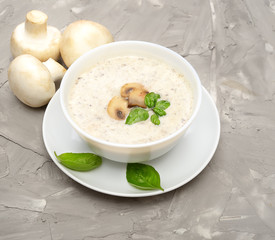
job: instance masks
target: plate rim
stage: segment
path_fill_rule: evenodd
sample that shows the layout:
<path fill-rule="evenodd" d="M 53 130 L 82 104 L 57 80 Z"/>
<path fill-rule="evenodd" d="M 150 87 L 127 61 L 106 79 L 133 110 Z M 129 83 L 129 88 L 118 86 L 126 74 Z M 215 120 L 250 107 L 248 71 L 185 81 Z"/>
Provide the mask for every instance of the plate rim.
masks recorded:
<path fill-rule="evenodd" d="M 206 96 L 210 101 L 214 109 L 215 117 L 217 120 L 218 125 L 216 130 L 217 130 L 215 141 L 211 150 L 209 153 L 207 158 L 199 168 L 191 175 L 187 178 L 171 187 L 164 189 L 164 191 L 158 190 L 140 190 L 140 193 L 126 193 L 111 191 L 104 189 L 102 189 L 96 186 L 92 186 L 89 184 L 83 181 L 73 174 L 56 160 L 46 140 L 46 119 L 48 115 L 48 112 L 51 107 L 58 98 L 60 94 L 60 90 L 58 89 L 53 97 L 48 104 L 43 117 L 42 128 L 42 135 L 44 144 L 47 151 L 51 159 L 59 169 L 69 177 L 78 183 L 92 190 L 105 194 L 114 196 L 125 197 L 135 198 L 136 197 L 148 197 L 162 194 L 167 193 L 185 185 L 196 177 L 202 172 L 212 159 L 217 149 L 219 143 L 221 130 L 220 118 L 218 110 L 214 101 L 208 91 L 202 86 L 202 93 L 207 95 Z M 122 164 L 126 165 L 126 163 L 118 163 Z M 67 119 L 64 117 L 65 121 Z M 72 131 L 74 129 L 71 127 Z M 107 160 L 110 161 L 112 160 Z"/>

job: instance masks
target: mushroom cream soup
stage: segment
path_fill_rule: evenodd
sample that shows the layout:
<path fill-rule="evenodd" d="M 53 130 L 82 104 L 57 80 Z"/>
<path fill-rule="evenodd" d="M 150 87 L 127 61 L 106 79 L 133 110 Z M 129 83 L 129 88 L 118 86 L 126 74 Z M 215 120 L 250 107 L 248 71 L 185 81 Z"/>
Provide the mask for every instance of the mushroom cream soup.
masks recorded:
<path fill-rule="evenodd" d="M 70 93 L 69 100 L 69 111 L 74 121 L 87 133 L 99 139 L 114 143 L 133 144 L 145 143 L 155 141 L 168 136 L 182 127 L 191 116 L 193 103 L 193 92 L 189 83 L 185 78 L 169 65 L 157 59 L 147 57 L 131 56 L 122 56 L 108 59 L 94 65 L 91 70 L 83 74 L 76 79 Z M 107 109 L 109 101 L 115 96 L 120 96 L 120 88 L 127 83 L 141 83 L 147 91 L 156 93 L 160 95 L 160 100 L 166 100 L 170 102 L 170 106 L 165 110 L 167 114 L 165 116 L 159 117 L 160 121 L 160 125 L 154 125 L 149 119 L 129 125 L 125 124 L 125 120 L 118 120 L 111 118 L 108 114 Z M 153 111 L 149 111 L 150 117 Z"/>

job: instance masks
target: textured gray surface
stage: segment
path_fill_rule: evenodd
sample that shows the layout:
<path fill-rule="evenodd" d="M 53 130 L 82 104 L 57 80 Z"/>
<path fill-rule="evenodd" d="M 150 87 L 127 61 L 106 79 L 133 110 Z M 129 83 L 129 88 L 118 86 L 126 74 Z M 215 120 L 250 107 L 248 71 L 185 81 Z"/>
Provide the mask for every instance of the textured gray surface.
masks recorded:
<path fill-rule="evenodd" d="M 48 1 L 44 0 L 20 1 L 0 0 L 0 50 L 1 54 L 0 63 L 0 239 L 54 239 L 102 239 L 106 240 L 127 239 L 236 239 L 240 240 L 275 239 L 275 98 L 275 53 L 275 0 L 230 0 L 226 1 L 212 0 L 129 0 L 87 1 L 66 0 Z M 143 40 L 161 44 L 185 56 L 196 69 L 203 84 L 216 102 L 221 118 L 221 137 L 219 146 L 212 160 L 202 173 L 191 182 L 176 190 L 159 196 L 144 198 L 123 198 L 104 195 L 88 189 L 71 180 L 57 168 L 48 155 L 42 140 L 41 126 L 45 108 L 32 109 L 21 104 L 11 93 L 7 80 L 7 69 L 12 58 L 9 48 L 9 39 L 12 31 L 16 25 L 23 21 L 27 12 L 33 9 L 43 10 L 49 17 L 48 23 L 62 29 L 71 22 L 80 19 L 88 19 L 101 23 L 110 29 L 116 40 Z"/>

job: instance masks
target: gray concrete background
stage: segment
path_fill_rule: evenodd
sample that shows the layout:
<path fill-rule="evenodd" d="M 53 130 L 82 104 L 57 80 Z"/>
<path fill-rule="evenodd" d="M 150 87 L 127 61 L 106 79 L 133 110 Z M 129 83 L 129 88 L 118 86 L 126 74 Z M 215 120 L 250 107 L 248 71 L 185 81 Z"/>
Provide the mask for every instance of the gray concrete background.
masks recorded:
<path fill-rule="evenodd" d="M 175 0 L 171 1 L 157 0 L 97 0 L 89 1 L 63 0 L 51 1 L 43 0 L 21 1 L 0 0 L 0 188 L 0 239 L 53 239 L 97 239 L 108 240 L 131 239 L 143 240 L 160 239 L 236 239 L 240 240 L 275 239 L 275 93 L 275 0 Z M 45 107 L 38 109 L 32 109 L 20 103 L 11 93 L 7 80 L 7 69 L 12 59 L 9 47 L 9 41 L 12 31 L 16 25 L 24 21 L 26 13 L 34 8 L 44 11 L 49 17 L 48 23 L 62 30 L 70 23 L 79 19 L 89 19 L 103 24 L 113 33 L 115 40 L 145 40 L 163 45 L 181 54 L 196 68 L 203 84 L 216 102 L 221 118 L 221 137 L 219 146 L 212 160 L 202 173 L 192 181 L 178 189 L 169 193 L 153 197 L 132 199 L 109 196 L 88 189 L 71 180 L 57 168 L 47 153 L 42 140 L 41 126 Z"/>

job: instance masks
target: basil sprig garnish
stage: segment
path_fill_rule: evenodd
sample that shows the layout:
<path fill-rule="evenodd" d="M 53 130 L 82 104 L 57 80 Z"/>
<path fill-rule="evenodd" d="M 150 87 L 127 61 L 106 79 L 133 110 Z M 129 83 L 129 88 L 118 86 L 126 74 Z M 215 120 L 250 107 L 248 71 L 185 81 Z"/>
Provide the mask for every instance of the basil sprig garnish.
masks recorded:
<path fill-rule="evenodd" d="M 167 113 L 163 110 L 158 108 L 154 108 L 153 111 L 159 116 L 165 116 L 166 114 Z"/>
<path fill-rule="evenodd" d="M 149 118 L 149 114 L 147 110 L 143 109 L 144 108 L 136 107 L 138 108 L 133 108 L 130 112 L 127 118 L 125 123 L 129 125 L 134 124 L 134 123 L 147 120 Z"/>
<path fill-rule="evenodd" d="M 170 106 L 170 102 L 169 102 L 165 100 L 159 100 L 161 101 L 156 102 L 156 104 L 154 108 L 156 108 L 164 110 L 168 108 Z"/>
<path fill-rule="evenodd" d="M 129 163 L 127 164 L 126 177 L 127 181 L 133 186 L 139 189 L 146 190 L 150 190 L 159 189 L 163 191 L 165 190 L 161 187 L 160 180 L 160 176 L 158 172 L 151 166 L 146 164 L 138 163 Z"/>
<path fill-rule="evenodd" d="M 58 155 L 57 155 L 55 151 L 54 153 L 56 157 L 60 162 L 61 164 L 70 169 L 78 171 L 89 171 L 94 169 L 98 167 L 102 164 L 102 158 L 99 156 L 92 153 L 65 153 Z"/>
<path fill-rule="evenodd" d="M 160 95 L 153 92 L 149 92 L 151 93 L 146 94 L 144 101 L 145 105 L 150 109 L 147 110 L 143 108 L 138 107 L 131 110 L 127 118 L 125 123 L 129 125 L 133 124 L 138 122 L 147 120 L 149 117 L 149 110 L 152 110 L 155 114 L 151 115 L 150 119 L 153 124 L 158 125 L 160 124 L 160 120 L 159 117 L 167 115 L 165 110 L 170 106 L 170 102 L 165 100 L 163 100 L 157 101 L 160 99 Z"/>
<path fill-rule="evenodd" d="M 144 101 L 145 105 L 149 108 L 151 108 L 155 107 L 156 104 L 158 99 L 160 98 L 160 95 L 153 92 L 149 92 L 151 93 L 146 94 Z"/>
<path fill-rule="evenodd" d="M 166 114 L 165 109 L 166 109 L 170 106 L 170 102 L 169 102 L 165 100 L 160 100 L 162 101 L 157 102 L 154 108 L 153 109 L 154 112 L 159 116 L 165 116 Z"/>
<path fill-rule="evenodd" d="M 160 124 L 159 116 L 157 114 L 153 114 L 153 116 L 152 114 L 150 119 L 153 124 L 158 125 Z"/>

